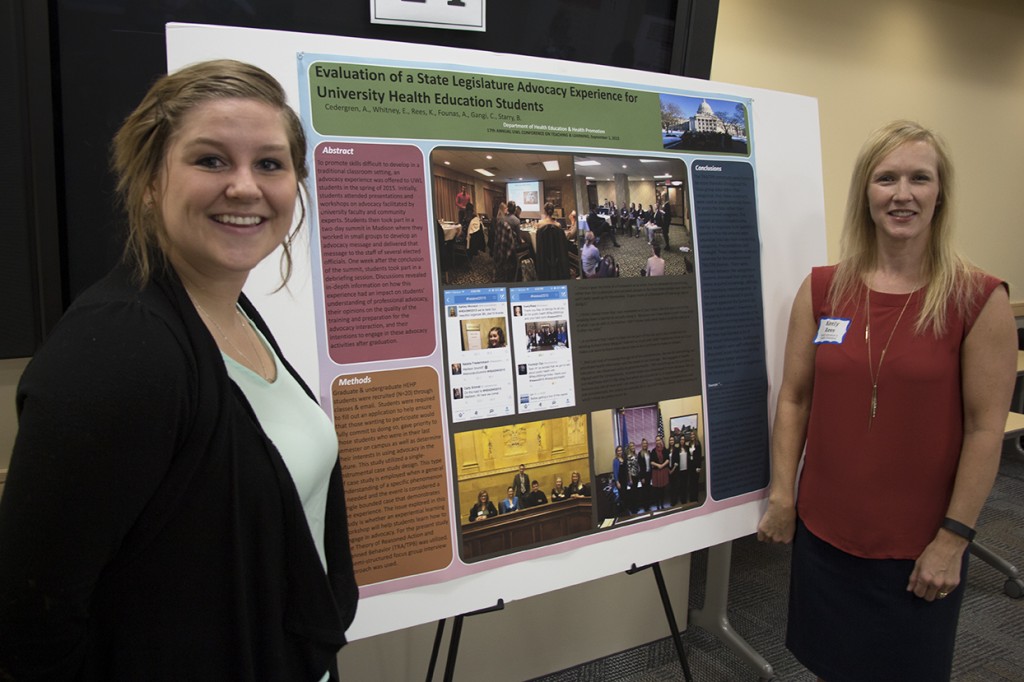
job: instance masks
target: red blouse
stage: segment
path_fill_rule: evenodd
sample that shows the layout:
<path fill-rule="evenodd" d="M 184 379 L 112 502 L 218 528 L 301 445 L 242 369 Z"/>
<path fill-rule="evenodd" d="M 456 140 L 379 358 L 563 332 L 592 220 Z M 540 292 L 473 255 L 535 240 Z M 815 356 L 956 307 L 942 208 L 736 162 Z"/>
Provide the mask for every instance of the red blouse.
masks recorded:
<path fill-rule="evenodd" d="M 817 343 L 812 403 L 797 504 L 800 517 L 815 535 L 847 553 L 868 558 L 916 559 L 933 538 L 946 513 L 955 479 L 963 437 L 963 412 L 960 359 L 961 345 L 985 302 L 1001 281 L 980 273 L 981 287 L 966 320 L 950 305 L 946 335 L 938 339 L 929 331 L 917 336 L 913 331 L 925 290 L 908 295 L 870 292 L 872 362 L 869 369 L 865 336 L 865 293 L 863 289 L 844 308 L 834 311 L 826 300 L 835 265 L 812 270 L 812 299 L 820 334 L 823 318 L 849 319 L 849 325 L 839 343 Z M 873 370 L 877 380 L 877 410 L 870 422 Z M 896 328 L 880 369 L 878 360 L 906 303 L 906 309 Z"/>

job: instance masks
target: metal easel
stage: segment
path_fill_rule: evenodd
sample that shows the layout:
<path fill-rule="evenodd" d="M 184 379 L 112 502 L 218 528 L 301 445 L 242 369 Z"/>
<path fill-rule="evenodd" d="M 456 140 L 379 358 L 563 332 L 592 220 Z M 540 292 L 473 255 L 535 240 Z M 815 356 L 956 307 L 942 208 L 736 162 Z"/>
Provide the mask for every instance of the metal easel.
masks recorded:
<path fill-rule="evenodd" d="M 447 682 L 452 682 L 456 663 L 463 622 L 466 617 L 499 611 L 504 609 L 504 599 L 499 599 L 495 606 L 488 607 L 468 613 L 455 616 L 451 635 L 443 680 Z M 433 647 L 426 678 L 426 682 L 432 682 L 444 632 L 446 619 L 442 619 L 438 621 Z"/>
<path fill-rule="evenodd" d="M 626 571 L 627 575 L 633 575 L 649 568 L 653 570 L 668 624 L 686 682 L 692 682 L 692 677 L 678 627 L 674 615 L 667 589 L 660 566 L 660 562 L 656 562 L 639 568 L 634 564 Z"/>

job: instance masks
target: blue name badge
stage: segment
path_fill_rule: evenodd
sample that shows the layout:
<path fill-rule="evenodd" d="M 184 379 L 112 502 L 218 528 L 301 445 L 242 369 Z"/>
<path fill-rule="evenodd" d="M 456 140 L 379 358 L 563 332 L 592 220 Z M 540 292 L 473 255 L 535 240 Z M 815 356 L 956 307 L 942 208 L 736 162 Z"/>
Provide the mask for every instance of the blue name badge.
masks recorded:
<path fill-rule="evenodd" d="M 818 332 L 814 340 L 814 344 L 842 344 L 849 327 L 851 320 L 843 318 L 826 318 L 820 320 Z"/>

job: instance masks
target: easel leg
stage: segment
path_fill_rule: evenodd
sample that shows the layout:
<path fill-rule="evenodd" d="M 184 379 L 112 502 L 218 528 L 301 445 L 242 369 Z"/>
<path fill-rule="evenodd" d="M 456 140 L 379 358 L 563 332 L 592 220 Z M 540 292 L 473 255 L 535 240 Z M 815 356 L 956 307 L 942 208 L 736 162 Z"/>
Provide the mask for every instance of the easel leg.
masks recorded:
<path fill-rule="evenodd" d="M 639 567 L 634 566 L 625 573 L 632 575 L 648 568 L 652 568 L 656 581 L 668 624 L 686 682 L 692 682 L 692 677 L 678 627 L 674 615 L 667 589 L 659 563 L 656 562 L 647 566 Z"/>
<path fill-rule="evenodd" d="M 676 622 L 667 589 L 659 563 L 654 563 L 653 570 L 667 619 L 686 682 L 692 682 L 692 678 L 683 646 L 680 633 Z"/>
<path fill-rule="evenodd" d="M 691 623 L 704 629 L 715 636 L 757 671 L 761 679 L 770 680 L 774 678 L 773 667 L 759 654 L 733 629 L 728 620 L 727 609 L 732 543 L 726 542 L 709 548 L 704 605 L 702 609 L 692 609 L 689 614 Z"/>
<path fill-rule="evenodd" d="M 450 682 L 453 680 L 454 672 L 464 616 L 461 614 L 456 616 L 453 625 L 445 671 L 443 678 L 444 682 Z"/>
<path fill-rule="evenodd" d="M 432 682 L 445 627 L 446 619 L 440 619 L 438 623 L 431 655 L 426 678 L 426 682 Z"/>
<path fill-rule="evenodd" d="M 449 643 L 446 665 L 443 680 L 449 682 L 453 680 L 463 622 L 465 617 L 501 610 L 505 607 L 503 600 L 499 599 L 495 606 L 489 607 L 465 614 L 461 614 L 455 617 Z M 441 619 L 438 623 L 430 661 L 427 673 L 426 682 L 432 682 L 444 632 L 445 624 L 445 619 Z"/>

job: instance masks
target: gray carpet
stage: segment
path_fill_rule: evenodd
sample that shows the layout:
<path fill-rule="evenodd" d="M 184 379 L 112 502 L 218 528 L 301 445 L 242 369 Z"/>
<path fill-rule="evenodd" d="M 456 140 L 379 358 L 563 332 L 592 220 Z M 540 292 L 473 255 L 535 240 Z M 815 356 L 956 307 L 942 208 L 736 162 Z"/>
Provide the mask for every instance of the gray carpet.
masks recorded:
<path fill-rule="evenodd" d="M 1003 593 L 1004 576 L 980 560 L 972 557 L 961 616 L 952 679 L 956 682 L 1021 682 L 1024 678 L 1024 600 L 1011 599 Z M 786 682 L 813 682 L 816 678 L 796 661 L 783 645 L 788 587 L 789 546 L 764 546 L 752 536 L 734 541 L 728 618 L 734 629 L 772 665 L 777 679 Z M 1024 457 L 1014 453 L 1004 453 L 999 476 L 978 524 L 978 540 L 1019 568 L 1024 567 Z M 683 679 L 674 646 L 668 638 L 538 679 L 538 682 L 626 681 L 631 682 L 657 682 Z M 758 673 L 705 631 L 693 626 L 682 636 L 694 682 L 757 681 Z M 704 550 L 692 555 L 690 608 L 702 606 L 708 554 Z"/>

